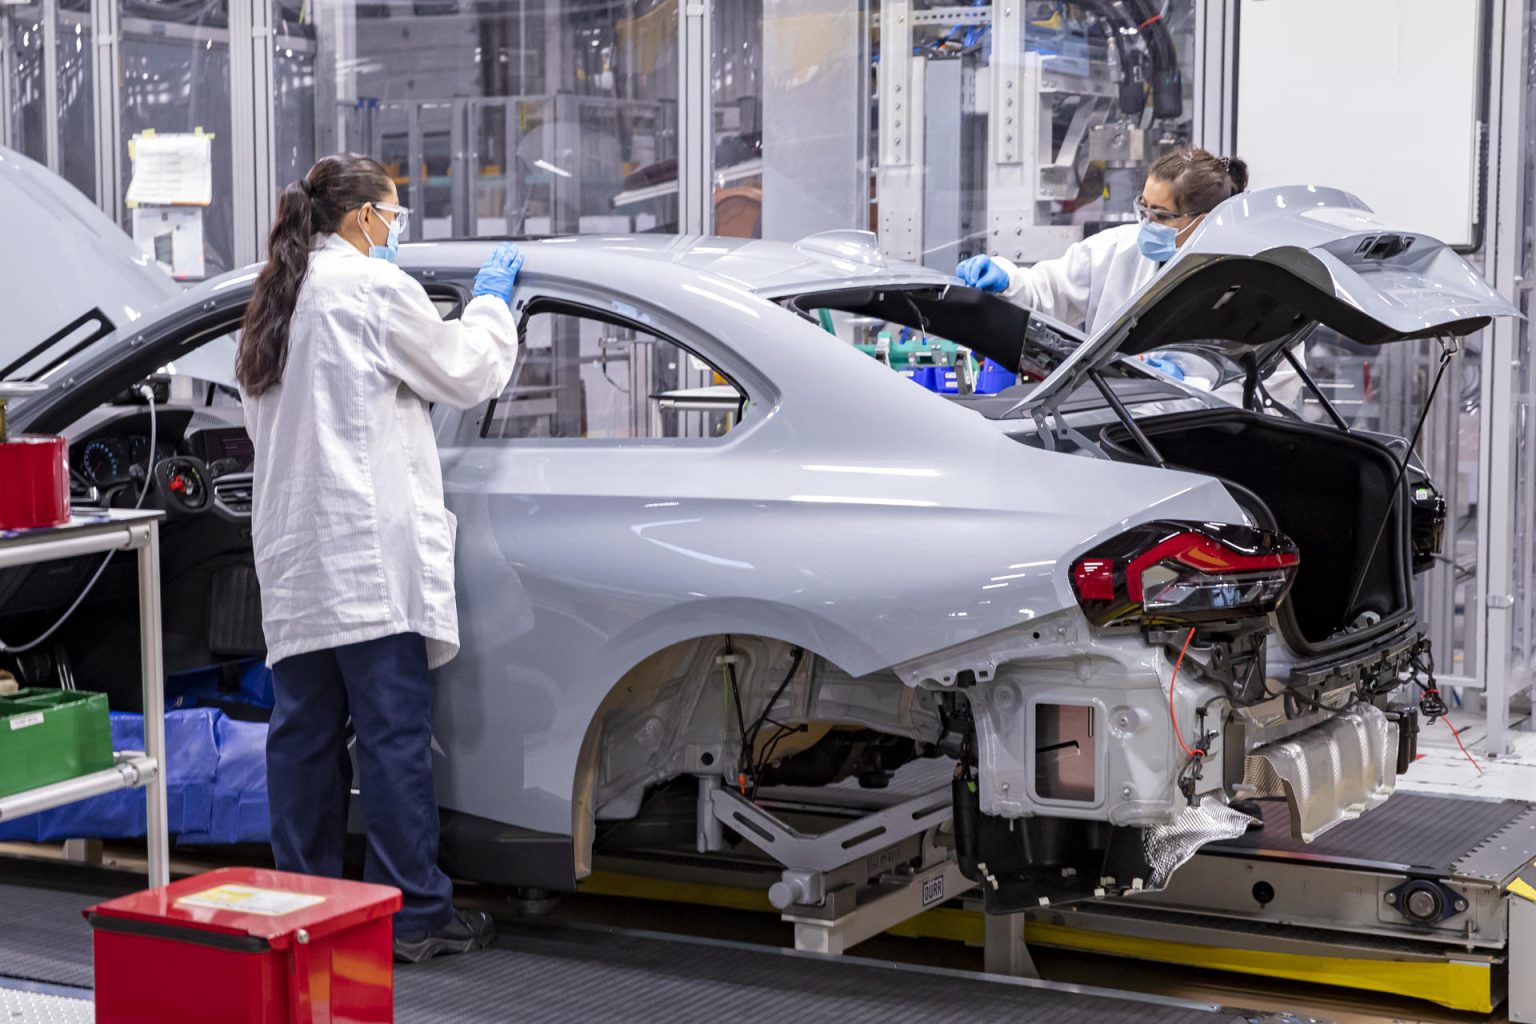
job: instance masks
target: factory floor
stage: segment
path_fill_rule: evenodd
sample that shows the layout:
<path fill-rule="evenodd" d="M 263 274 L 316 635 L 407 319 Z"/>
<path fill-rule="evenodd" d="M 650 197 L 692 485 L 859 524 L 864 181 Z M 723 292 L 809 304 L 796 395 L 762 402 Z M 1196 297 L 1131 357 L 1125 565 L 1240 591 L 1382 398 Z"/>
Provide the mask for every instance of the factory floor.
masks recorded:
<path fill-rule="evenodd" d="M 517 917 L 508 892 L 465 885 L 460 901 L 496 914 L 503 934 L 497 949 L 483 955 L 401 970 L 397 975 L 398 1021 L 548 1021 L 605 1018 L 617 1021 L 713 1021 L 727 1013 L 743 1021 L 802 1018 L 882 1021 L 965 1019 L 1058 1022 L 1283 1020 L 1280 1015 L 1345 1024 L 1504 1024 L 1506 1016 L 1454 1013 L 1416 1000 L 1047 949 L 1032 950 L 1043 984 L 984 976 L 981 951 L 958 942 L 883 936 L 859 946 L 843 959 L 792 953 L 793 931 L 774 914 L 588 893 L 565 897 L 546 918 Z M 89 932 L 79 910 L 102 897 L 137 888 L 142 852 L 132 844 L 109 844 L 100 869 L 64 863 L 57 847 L 0 846 L 0 1019 L 10 1024 L 91 1021 Z M 1400 784 L 1402 790 L 1529 800 L 1536 792 L 1536 733 L 1519 728 L 1512 735 L 1513 755 L 1472 763 L 1443 723 L 1423 731 L 1419 758 Z M 1452 714 L 1467 748 L 1475 753 L 1484 736 L 1478 715 Z M 178 874 L 223 866 L 217 859 L 183 860 L 173 866 Z M 1107 984 L 1119 994 L 1078 990 Z"/>

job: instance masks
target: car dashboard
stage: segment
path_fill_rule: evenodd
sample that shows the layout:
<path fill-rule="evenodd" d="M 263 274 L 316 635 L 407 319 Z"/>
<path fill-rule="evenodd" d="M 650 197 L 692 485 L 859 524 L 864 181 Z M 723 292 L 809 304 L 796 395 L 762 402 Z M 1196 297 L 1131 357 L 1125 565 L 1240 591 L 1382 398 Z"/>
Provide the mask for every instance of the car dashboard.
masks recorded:
<path fill-rule="evenodd" d="M 146 482 L 157 486 L 171 513 L 215 512 L 220 519 L 248 521 L 250 514 L 250 479 L 255 450 L 242 422 L 239 407 L 194 407 L 183 405 L 162 405 L 152 414 L 147 406 L 108 406 L 76 424 L 70 433 L 70 460 L 75 504 L 132 508 Z"/>

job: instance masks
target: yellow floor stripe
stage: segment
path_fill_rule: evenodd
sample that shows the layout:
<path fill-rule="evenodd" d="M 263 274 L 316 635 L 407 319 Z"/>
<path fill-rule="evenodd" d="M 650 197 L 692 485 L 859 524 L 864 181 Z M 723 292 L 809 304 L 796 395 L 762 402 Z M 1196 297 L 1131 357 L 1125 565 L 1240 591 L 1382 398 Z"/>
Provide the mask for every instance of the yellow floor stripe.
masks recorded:
<path fill-rule="evenodd" d="M 1237 949 L 1138 938 L 1032 922 L 1027 931 L 1027 940 L 1045 945 L 1227 971 L 1350 988 L 1407 995 L 1453 1009 L 1485 1013 L 1492 1011 L 1490 965 L 1478 963 L 1393 961 L 1318 956 Z"/>
<path fill-rule="evenodd" d="M 1330 957 L 1238 949 L 1138 938 L 1044 923 L 1030 923 L 1026 939 L 1033 944 L 1361 990 L 1408 995 L 1452 1009 L 1484 1013 L 1492 1011 L 1492 971 L 1487 963 L 1398 961 Z M 606 871 L 595 873 L 579 884 L 580 892 L 777 914 L 762 889 L 674 881 Z M 887 934 L 909 938 L 959 942 L 978 947 L 984 942 L 984 917 L 978 912 L 945 907 L 930 910 L 893 928 Z"/>

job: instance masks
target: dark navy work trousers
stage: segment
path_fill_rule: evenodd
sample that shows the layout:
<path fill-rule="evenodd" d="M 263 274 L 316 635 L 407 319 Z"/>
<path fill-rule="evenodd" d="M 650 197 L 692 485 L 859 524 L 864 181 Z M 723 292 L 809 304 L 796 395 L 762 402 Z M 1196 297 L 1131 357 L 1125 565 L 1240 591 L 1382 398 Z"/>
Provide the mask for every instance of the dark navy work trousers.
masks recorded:
<path fill-rule="evenodd" d="M 273 847 L 278 869 L 317 876 L 341 877 L 352 771 L 345 732 L 349 716 L 355 733 L 367 843 L 365 879 L 396 887 L 404 893 L 404 904 L 394 921 L 395 935 L 414 938 L 445 925 L 452 919 L 451 882 L 437 864 L 440 826 L 432 775 L 431 726 L 432 692 L 425 641 L 417 634 L 400 635 L 289 657 L 273 666 L 275 703 L 266 747 Z"/>

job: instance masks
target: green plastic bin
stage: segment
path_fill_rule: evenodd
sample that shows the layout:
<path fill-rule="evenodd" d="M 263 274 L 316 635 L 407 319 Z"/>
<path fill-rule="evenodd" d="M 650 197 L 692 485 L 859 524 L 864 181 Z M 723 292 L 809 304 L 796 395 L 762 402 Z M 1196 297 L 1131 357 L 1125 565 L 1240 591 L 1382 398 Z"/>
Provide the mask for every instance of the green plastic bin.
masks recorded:
<path fill-rule="evenodd" d="M 0 797 L 109 768 L 114 764 L 107 697 L 103 694 L 32 688 L 0 698 Z"/>

